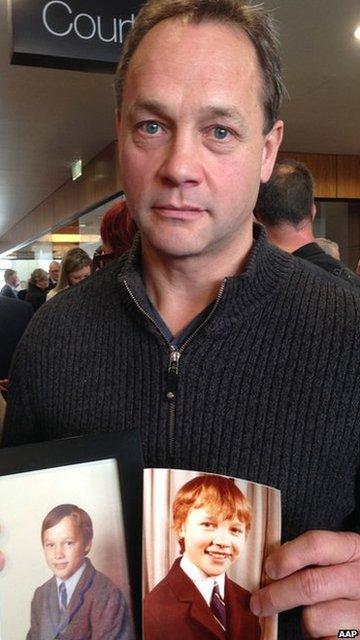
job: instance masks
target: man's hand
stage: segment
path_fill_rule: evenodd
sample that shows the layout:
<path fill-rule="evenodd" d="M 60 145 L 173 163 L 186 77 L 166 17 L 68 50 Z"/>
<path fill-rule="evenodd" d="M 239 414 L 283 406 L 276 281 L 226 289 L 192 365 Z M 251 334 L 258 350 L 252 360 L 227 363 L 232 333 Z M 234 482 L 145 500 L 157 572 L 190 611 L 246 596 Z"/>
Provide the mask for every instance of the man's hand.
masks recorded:
<path fill-rule="evenodd" d="M 340 629 L 358 629 L 360 634 L 360 535 L 356 533 L 344 532 L 310 531 L 283 545 L 268 557 L 265 564 L 266 574 L 275 581 L 253 594 L 250 605 L 254 615 L 267 616 L 299 606 L 303 606 L 302 618 L 304 637 L 326 639 L 337 638 Z"/>
<path fill-rule="evenodd" d="M 5 564 L 5 559 L 4 555 L 0 550 L 0 571 L 2 570 Z"/>

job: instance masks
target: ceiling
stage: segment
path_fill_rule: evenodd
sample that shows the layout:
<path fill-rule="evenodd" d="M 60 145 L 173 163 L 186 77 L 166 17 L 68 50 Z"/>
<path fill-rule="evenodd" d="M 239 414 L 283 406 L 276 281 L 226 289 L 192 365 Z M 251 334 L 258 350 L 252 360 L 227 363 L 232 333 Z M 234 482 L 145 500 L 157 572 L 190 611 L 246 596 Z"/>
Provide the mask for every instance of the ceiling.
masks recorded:
<path fill-rule="evenodd" d="M 80 156 L 85 164 L 115 138 L 113 116 L 114 106 L 111 75 L 16 66 L 9 64 L 11 41 L 6 0 L 0 0 L 0 236 L 70 177 L 70 164 Z M 280 31 L 285 77 L 289 95 L 283 110 L 286 129 L 284 148 L 293 151 L 345 154 L 360 154 L 360 41 L 354 38 L 353 32 L 360 23 L 360 0 L 265 0 L 265 6 L 274 10 Z"/>

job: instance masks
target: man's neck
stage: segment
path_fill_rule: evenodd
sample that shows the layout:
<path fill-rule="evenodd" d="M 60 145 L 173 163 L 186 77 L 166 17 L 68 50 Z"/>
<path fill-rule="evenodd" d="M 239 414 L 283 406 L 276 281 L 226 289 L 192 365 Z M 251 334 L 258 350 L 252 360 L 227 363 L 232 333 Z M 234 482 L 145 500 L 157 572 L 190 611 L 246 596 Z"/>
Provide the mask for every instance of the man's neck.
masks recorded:
<path fill-rule="evenodd" d="M 217 297 L 222 283 L 225 277 L 234 275 L 242 272 L 246 263 L 252 244 L 252 236 L 244 246 L 240 248 L 235 256 L 230 252 L 222 252 L 219 256 L 213 255 L 178 258 L 160 255 L 146 242 L 142 241 L 142 256 L 145 285 L 147 294 L 174 337 L 177 336 L 200 313 Z"/>
<path fill-rule="evenodd" d="M 289 224 L 284 224 L 279 226 L 266 228 L 267 235 L 270 243 L 289 253 L 292 253 L 305 245 L 315 241 L 315 238 L 313 233 L 312 224 L 307 221 L 295 227 Z"/>

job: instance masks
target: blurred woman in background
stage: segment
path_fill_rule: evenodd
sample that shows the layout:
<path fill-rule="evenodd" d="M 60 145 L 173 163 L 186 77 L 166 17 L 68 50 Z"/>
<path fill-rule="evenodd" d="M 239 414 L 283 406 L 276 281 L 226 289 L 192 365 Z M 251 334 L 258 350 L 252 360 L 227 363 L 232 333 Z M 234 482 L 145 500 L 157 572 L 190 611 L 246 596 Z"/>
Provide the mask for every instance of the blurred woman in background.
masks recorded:
<path fill-rule="evenodd" d="M 93 269 L 97 270 L 129 250 L 132 244 L 134 236 L 137 230 L 137 226 L 130 216 L 127 207 L 126 202 L 122 201 L 115 204 L 105 213 L 102 219 L 100 230 L 102 245 L 95 251 L 93 262 Z"/>
<path fill-rule="evenodd" d="M 27 292 L 25 296 L 25 301 L 29 302 L 33 307 L 35 312 L 46 300 L 46 292 L 49 283 L 48 276 L 47 272 L 41 268 L 37 268 L 32 272 L 29 280 Z"/>
<path fill-rule="evenodd" d="M 46 299 L 49 300 L 60 292 L 79 283 L 90 275 L 92 261 L 88 254 L 81 248 L 73 248 L 68 251 L 63 258 L 61 264 L 60 276 L 54 289 L 50 290 L 47 295 Z"/>

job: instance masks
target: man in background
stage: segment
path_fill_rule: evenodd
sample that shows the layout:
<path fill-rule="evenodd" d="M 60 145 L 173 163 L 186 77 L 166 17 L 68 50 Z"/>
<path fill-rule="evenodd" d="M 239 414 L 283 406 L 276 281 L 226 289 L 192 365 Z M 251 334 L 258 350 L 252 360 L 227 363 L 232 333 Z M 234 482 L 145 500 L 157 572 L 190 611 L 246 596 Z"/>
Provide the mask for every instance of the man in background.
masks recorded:
<path fill-rule="evenodd" d="M 9 370 L 12 357 L 16 347 L 25 329 L 33 314 L 33 309 L 29 303 L 7 297 L 0 295 L 0 438 L 1 440 L 1 433 L 5 410 L 5 398 L 8 385 Z M 0 570 L 1 568 L 1 556 L 0 558 Z M 1 395 L 3 391 L 4 396 Z"/>
<path fill-rule="evenodd" d="M 312 175 L 306 166 L 302 163 L 284 159 L 276 163 L 271 177 L 269 181 L 261 185 L 257 202 L 254 212 L 258 220 L 265 226 L 270 242 L 285 251 L 308 261 L 336 276 L 345 286 L 354 287 L 360 290 L 360 278 L 339 260 L 319 246 L 313 232 L 313 223 L 316 213 L 316 207 L 314 201 L 314 187 Z"/>
<path fill-rule="evenodd" d="M 7 269 L 4 273 L 4 279 L 6 284 L 2 288 L 0 292 L 1 295 L 10 298 L 17 298 L 17 292 L 16 288 L 19 282 L 16 271 L 12 269 Z"/>
<path fill-rule="evenodd" d="M 48 272 L 49 276 L 49 280 L 48 291 L 52 290 L 57 284 L 60 272 L 60 264 L 55 260 L 49 264 L 49 268 Z"/>

